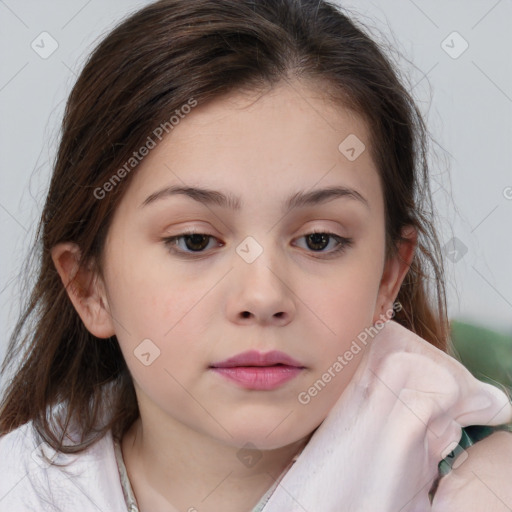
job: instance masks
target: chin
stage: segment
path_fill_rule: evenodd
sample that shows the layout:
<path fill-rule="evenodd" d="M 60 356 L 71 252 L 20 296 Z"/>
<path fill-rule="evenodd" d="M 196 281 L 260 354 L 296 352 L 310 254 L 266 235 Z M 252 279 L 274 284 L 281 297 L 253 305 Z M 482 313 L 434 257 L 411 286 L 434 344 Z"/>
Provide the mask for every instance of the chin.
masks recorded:
<path fill-rule="evenodd" d="M 273 422 L 272 426 L 268 426 L 266 421 L 264 425 L 259 424 L 255 421 L 252 425 L 248 425 L 228 428 L 228 430 L 232 435 L 232 437 L 227 436 L 223 436 L 223 442 L 239 449 L 248 448 L 248 445 L 252 445 L 258 449 L 263 450 L 275 450 L 297 442 L 309 435 L 315 429 L 310 429 L 307 431 L 297 430 L 296 425 L 294 429 L 287 428 L 283 428 L 282 425 L 276 428 L 280 421 Z"/>

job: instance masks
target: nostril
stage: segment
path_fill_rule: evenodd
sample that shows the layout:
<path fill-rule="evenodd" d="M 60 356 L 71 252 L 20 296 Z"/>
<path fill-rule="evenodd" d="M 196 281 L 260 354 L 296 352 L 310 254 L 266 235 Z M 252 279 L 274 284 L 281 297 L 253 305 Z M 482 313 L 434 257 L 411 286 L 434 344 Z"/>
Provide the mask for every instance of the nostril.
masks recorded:
<path fill-rule="evenodd" d="M 250 312 L 246 311 L 242 312 L 242 317 L 245 318 L 249 317 L 250 316 Z"/>

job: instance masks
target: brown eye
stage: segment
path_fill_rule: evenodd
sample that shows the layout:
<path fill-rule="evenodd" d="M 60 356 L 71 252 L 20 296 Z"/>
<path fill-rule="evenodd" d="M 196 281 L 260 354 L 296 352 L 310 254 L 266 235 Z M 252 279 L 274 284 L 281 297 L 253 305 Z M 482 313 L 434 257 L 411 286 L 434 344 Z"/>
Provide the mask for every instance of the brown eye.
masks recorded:
<path fill-rule="evenodd" d="M 330 235 L 325 233 L 313 233 L 306 236 L 307 244 L 312 250 L 322 250 L 328 245 L 329 241 Z"/>
<path fill-rule="evenodd" d="M 300 237 L 300 239 L 305 239 L 306 243 L 305 249 L 310 250 L 308 252 L 319 253 L 320 257 L 324 257 L 326 258 L 337 255 L 352 245 L 353 239 L 342 237 L 333 233 L 317 231 Z M 330 246 L 330 250 L 326 249 Z"/>
<path fill-rule="evenodd" d="M 208 245 L 209 239 L 209 235 L 199 234 L 194 234 L 190 235 L 184 235 L 185 244 L 188 249 L 192 251 L 200 251 L 204 249 Z"/>
<path fill-rule="evenodd" d="M 217 239 L 211 235 L 202 233 L 190 232 L 174 236 L 163 238 L 162 240 L 167 248 L 172 252 L 184 256 L 194 255 L 194 253 L 199 255 L 206 252 L 205 250 L 211 241 Z M 217 243 L 217 247 L 222 244 Z"/>

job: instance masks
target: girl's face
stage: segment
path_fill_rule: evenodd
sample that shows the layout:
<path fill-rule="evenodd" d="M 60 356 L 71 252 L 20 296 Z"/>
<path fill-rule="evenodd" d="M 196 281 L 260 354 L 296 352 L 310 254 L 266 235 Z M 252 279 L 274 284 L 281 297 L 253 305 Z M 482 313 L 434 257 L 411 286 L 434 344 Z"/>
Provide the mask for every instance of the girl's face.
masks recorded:
<path fill-rule="evenodd" d="M 179 425 L 236 447 L 250 442 L 262 449 L 278 448 L 304 438 L 322 422 L 357 368 L 365 346 L 355 349 L 352 341 L 390 308 L 405 272 L 398 259 L 385 261 L 385 223 L 383 195 L 377 171 L 370 155 L 368 130 L 360 117 L 323 99 L 318 91 L 296 82 L 280 85 L 260 97 L 240 93 L 194 108 L 145 156 L 116 212 L 105 245 L 102 293 L 112 332 L 116 334 L 134 382 L 144 425 Z M 218 370 L 211 367 L 245 351 L 282 351 L 298 363 L 298 367 Z M 181 236 L 192 231 L 196 236 Z"/>

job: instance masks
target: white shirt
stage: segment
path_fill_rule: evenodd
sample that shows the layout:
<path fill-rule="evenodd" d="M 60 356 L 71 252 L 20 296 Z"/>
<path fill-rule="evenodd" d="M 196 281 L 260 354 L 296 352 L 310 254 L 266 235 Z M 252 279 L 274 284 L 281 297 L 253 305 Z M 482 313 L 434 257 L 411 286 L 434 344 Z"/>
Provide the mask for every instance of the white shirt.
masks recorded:
<path fill-rule="evenodd" d="M 30 421 L 0 438 L 0 512 L 121 512 L 139 512 L 122 457 L 121 447 L 110 431 L 101 439 L 79 454 L 71 455 L 56 452 L 46 443 L 38 443 L 35 431 Z M 252 511 L 260 512 L 283 476 L 299 455 L 297 455 Z M 43 453 L 53 461 L 53 465 L 44 460 Z M 70 464 L 65 468 L 54 464 L 66 464 Z"/>
<path fill-rule="evenodd" d="M 2 475 L 0 481 L 0 512 L 79 511 L 128 512 L 124 497 L 114 450 L 113 438 L 110 432 L 102 439 L 81 453 L 74 455 L 56 453 L 45 443 L 38 443 L 31 423 L 27 423 L 0 438 L 0 466 Z M 43 453 L 58 464 L 71 463 L 66 467 L 53 466 L 44 460 Z"/>

